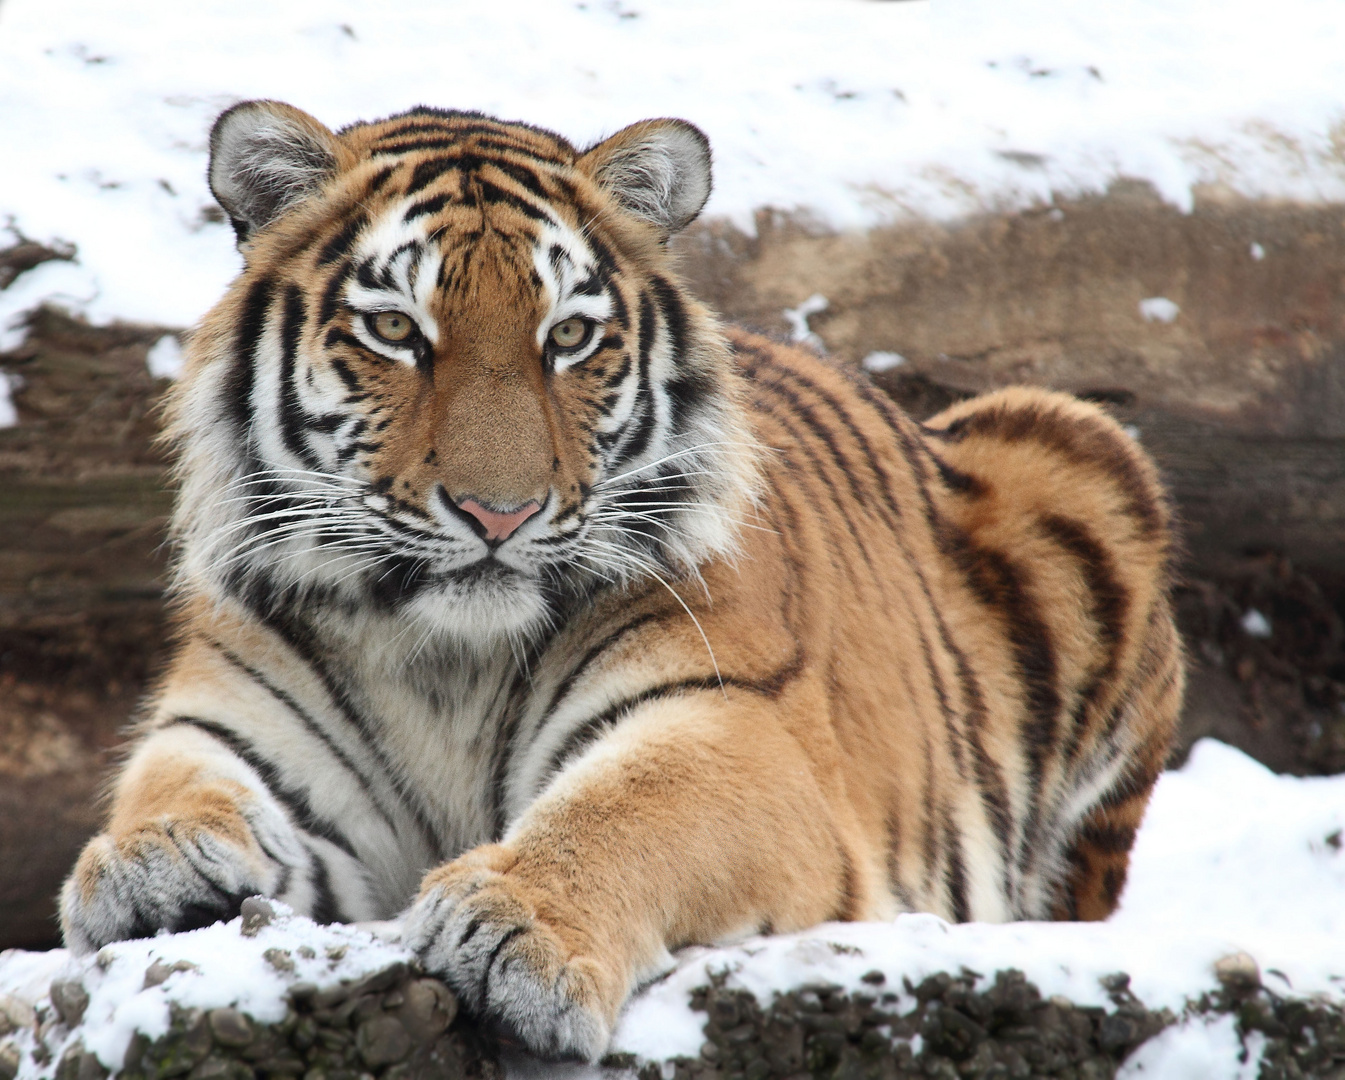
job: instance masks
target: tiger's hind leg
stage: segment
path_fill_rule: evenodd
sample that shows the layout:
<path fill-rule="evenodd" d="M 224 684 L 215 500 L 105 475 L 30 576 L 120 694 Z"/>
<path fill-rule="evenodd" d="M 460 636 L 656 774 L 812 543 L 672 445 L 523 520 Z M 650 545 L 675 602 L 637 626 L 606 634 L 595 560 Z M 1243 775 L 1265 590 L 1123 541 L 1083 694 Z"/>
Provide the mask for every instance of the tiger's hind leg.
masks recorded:
<path fill-rule="evenodd" d="M 1100 921 L 1109 917 L 1117 908 L 1128 877 L 1130 854 L 1154 787 L 1166 761 L 1180 711 L 1184 681 L 1181 648 L 1170 620 L 1164 618 L 1149 644 L 1149 660 L 1139 691 L 1118 709 L 1118 715 L 1130 717 L 1129 726 L 1138 746 L 1120 777 L 1085 814 L 1064 853 L 1065 874 L 1058 887 L 1052 917 L 1058 920 Z"/>
<path fill-rule="evenodd" d="M 1143 782 L 1117 803 L 1101 803 L 1086 815 L 1065 855 L 1067 874 L 1059 889 L 1052 917 L 1057 920 L 1101 921 L 1109 917 L 1117 907 L 1128 876 L 1130 853 L 1156 778 Z"/>

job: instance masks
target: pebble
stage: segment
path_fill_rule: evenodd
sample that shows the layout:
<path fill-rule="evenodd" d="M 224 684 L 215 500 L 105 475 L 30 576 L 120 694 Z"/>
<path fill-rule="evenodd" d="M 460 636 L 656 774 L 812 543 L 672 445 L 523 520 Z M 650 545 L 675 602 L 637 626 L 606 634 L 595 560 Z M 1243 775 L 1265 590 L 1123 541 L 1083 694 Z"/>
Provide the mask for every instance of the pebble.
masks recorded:
<path fill-rule="evenodd" d="M 357 1030 L 356 1045 L 362 1059 L 369 1068 L 373 1069 L 394 1063 L 407 1056 L 411 1049 L 411 1038 L 404 1026 L 393 1016 L 386 1014 L 367 1019 Z"/>
<path fill-rule="evenodd" d="M 243 900 L 240 907 L 240 913 L 242 918 L 241 929 L 242 935 L 246 937 L 255 937 L 263 927 L 271 924 L 275 918 L 275 911 L 271 904 L 262 896 L 252 896 Z"/>
<path fill-rule="evenodd" d="M 169 964 L 161 959 L 156 959 L 146 971 L 142 989 L 146 989 L 163 984 L 172 974 L 182 971 L 199 971 L 197 965 L 185 960 L 179 960 Z"/>
<path fill-rule="evenodd" d="M 386 968 L 366 977 L 353 987 L 351 992 L 353 996 L 357 996 L 369 993 L 378 993 L 391 988 L 404 980 L 407 974 L 407 967 L 404 962 L 398 961 Z"/>
<path fill-rule="evenodd" d="M 211 1032 L 216 1042 L 225 1047 L 240 1047 L 248 1045 L 252 1041 L 254 1033 L 252 1023 L 244 1014 L 231 1007 L 212 1009 L 207 1016 Z"/>
<path fill-rule="evenodd" d="M 34 1030 L 37 1024 L 36 1013 L 32 1005 L 16 997 L 0 994 L 0 1036 L 8 1035 L 19 1030 Z"/>
<path fill-rule="evenodd" d="M 458 1011 L 458 1000 L 443 983 L 433 979 L 418 979 L 407 984 L 400 993 L 404 1000 L 396 1010 L 397 1017 L 416 1040 L 422 1042 L 429 1042 L 445 1030 L 454 1020 Z"/>
<path fill-rule="evenodd" d="M 1220 958 L 1214 965 L 1214 974 L 1222 986 L 1228 991 L 1234 993 L 1245 993 L 1258 989 L 1261 985 L 1261 974 L 1257 961 L 1247 953 L 1241 951 Z"/>
<path fill-rule="evenodd" d="M 51 984 L 50 993 L 52 1004 L 66 1025 L 73 1028 L 80 1023 L 89 1004 L 89 994 L 80 981 L 57 979 Z"/>

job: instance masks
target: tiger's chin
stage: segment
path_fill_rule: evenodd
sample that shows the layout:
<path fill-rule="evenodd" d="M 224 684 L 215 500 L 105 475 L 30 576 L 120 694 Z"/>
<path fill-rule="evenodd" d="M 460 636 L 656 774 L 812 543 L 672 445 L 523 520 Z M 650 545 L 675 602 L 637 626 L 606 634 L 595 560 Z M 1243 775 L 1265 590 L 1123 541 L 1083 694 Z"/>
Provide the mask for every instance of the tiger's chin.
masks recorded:
<path fill-rule="evenodd" d="M 472 573 L 462 573 L 424 585 L 401 605 L 401 615 L 418 623 L 435 636 L 451 640 L 460 646 L 489 648 L 503 641 L 517 641 L 531 638 L 551 621 L 552 617 L 540 580 L 484 560 Z"/>

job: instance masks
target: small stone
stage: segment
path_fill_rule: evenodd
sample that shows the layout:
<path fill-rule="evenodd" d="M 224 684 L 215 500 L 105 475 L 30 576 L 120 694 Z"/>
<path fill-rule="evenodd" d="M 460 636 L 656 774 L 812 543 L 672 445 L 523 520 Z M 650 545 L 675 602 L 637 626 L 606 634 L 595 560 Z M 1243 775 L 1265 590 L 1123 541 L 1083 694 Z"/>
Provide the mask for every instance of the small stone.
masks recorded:
<path fill-rule="evenodd" d="M 236 1009 L 229 1007 L 212 1009 L 208 1014 L 208 1022 L 215 1041 L 224 1047 L 244 1047 L 252 1041 L 254 1034 L 253 1025 L 247 1017 Z"/>
<path fill-rule="evenodd" d="M 347 983 L 342 983 L 318 991 L 312 998 L 312 1004 L 315 1009 L 332 1009 L 348 999 L 351 993 L 351 986 Z"/>
<path fill-rule="evenodd" d="M 1102 1049 L 1111 1053 L 1126 1050 L 1139 1041 L 1140 1034 L 1135 1023 L 1128 1019 L 1117 1014 L 1110 1014 L 1103 1017 L 1098 1028 L 1098 1042 Z"/>
<path fill-rule="evenodd" d="M 150 1038 L 137 1030 L 132 1036 L 123 1058 L 121 1073 L 137 1069 L 144 1057 L 146 1051 L 151 1044 Z"/>
<path fill-rule="evenodd" d="M 289 989 L 288 993 L 291 1000 L 297 1008 L 311 1008 L 318 991 L 316 984 L 306 981 L 294 983 Z"/>
<path fill-rule="evenodd" d="M 200 1009 L 179 1010 L 174 1019 L 174 1027 L 181 1031 L 181 1050 L 194 1063 L 204 1058 L 209 1052 L 212 1046 L 212 1037 L 207 1015 Z"/>
<path fill-rule="evenodd" d="M 141 989 L 147 989 L 163 984 L 172 973 L 171 966 L 161 959 L 157 959 L 147 968 Z"/>
<path fill-rule="evenodd" d="M 89 1004 L 89 996 L 82 983 L 77 980 L 56 980 L 51 985 L 50 993 L 52 1004 L 63 1021 L 70 1027 L 75 1027 L 80 1023 Z"/>
<path fill-rule="evenodd" d="M 0 994 L 0 1037 L 22 1030 L 35 1030 L 37 1025 L 36 1011 L 29 1003 L 17 997 Z"/>
<path fill-rule="evenodd" d="M 282 1054 L 258 1060 L 255 1064 L 256 1070 L 272 1078 L 279 1076 L 290 1077 L 297 1077 L 305 1071 L 306 1066 L 302 1059 L 296 1055 L 288 1054 Z"/>
<path fill-rule="evenodd" d="M 362 1059 L 369 1068 L 374 1069 L 400 1061 L 409 1053 L 412 1045 L 410 1036 L 401 1023 L 393 1016 L 385 1014 L 367 1020 L 359 1026 L 355 1043 Z"/>
<path fill-rule="evenodd" d="M 287 974 L 295 971 L 296 965 L 289 951 L 274 947 L 264 951 L 263 957 L 276 971 Z"/>
<path fill-rule="evenodd" d="M 252 896 L 243 900 L 240 907 L 240 912 L 242 919 L 241 932 L 244 937 L 255 937 L 263 927 L 271 924 L 275 918 L 275 911 L 271 904 L 262 896 Z"/>
<path fill-rule="evenodd" d="M 334 962 L 342 960 L 347 954 L 347 946 L 343 945 L 327 945 L 324 950 L 328 959 Z"/>
<path fill-rule="evenodd" d="M 311 960 L 316 958 L 316 952 L 311 946 L 305 945 L 301 945 L 297 950 L 298 955 L 303 958 Z"/>
<path fill-rule="evenodd" d="M 185 960 L 179 960 L 169 964 L 161 959 L 156 959 L 146 971 L 142 989 L 146 989 L 163 984 L 172 974 L 183 971 L 199 971 L 197 965 Z"/>
<path fill-rule="evenodd" d="M 886 977 L 883 972 L 875 969 L 864 973 L 861 977 L 861 982 L 869 985 L 878 986 L 883 985 L 886 981 Z"/>
<path fill-rule="evenodd" d="M 382 1012 L 382 1001 L 377 995 L 363 995 L 351 999 L 339 1009 L 335 1010 L 338 1023 L 351 1026 L 357 1026 L 364 1021 Z"/>
<path fill-rule="evenodd" d="M 313 1046 L 316 1040 L 318 1028 L 315 1021 L 310 1017 L 305 1016 L 300 1018 L 295 1024 L 290 1034 L 290 1041 L 292 1046 L 301 1053 L 305 1052 Z"/>
<path fill-rule="evenodd" d="M 11 1040 L 0 1044 L 0 1080 L 13 1080 L 17 1074 L 21 1063 L 21 1053 L 19 1047 Z"/>
<path fill-rule="evenodd" d="M 81 1043 L 75 1042 L 63 1053 L 56 1067 L 55 1074 L 55 1080 L 78 1080 L 79 1060 L 84 1051 Z"/>
<path fill-rule="evenodd" d="M 1130 976 L 1122 971 L 1102 976 L 1099 980 L 1104 989 L 1111 993 L 1121 993 L 1128 990 L 1131 980 Z"/>
<path fill-rule="evenodd" d="M 230 1074 L 230 1064 L 227 1060 L 211 1055 L 194 1066 L 188 1075 L 188 1080 L 227 1080 Z"/>
<path fill-rule="evenodd" d="M 380 993 L 391 988 L 404 980 L 407 974 L 407 965 L 403 962 L 399 961 L 380 971 L 367 976 L 358 983 L 352 990 L 352 995 L 361 995 L 371 993 Z"/>
<path fill-rule="evenodd" d="M 92 1052 L 86 1051 L 80 1055 L 76 1074 L 77 1080 L 106 1080 L 109 1072 Z"/>
<path fill-rule="evenodd" d="M 1226 991 L 1236 994 L 1246 994 L 1261 987 L 1261 978 L 1259 966 L 1254 958 L 1245 952 L 1238 952 L 1220 958 L 1214 965 L 1214 974 Z"/>
<path fill-rule="evenodd" d="M 451 991 L 438 980 L 423 978 L 408 983 L 402 991 L 405 999 L 401 1007 L 397 1009 L 396 1015 L 417 1042 L 429 1042 L 439 1035 L 452 1023 L 458 1012 L 458 1001 Z"/>

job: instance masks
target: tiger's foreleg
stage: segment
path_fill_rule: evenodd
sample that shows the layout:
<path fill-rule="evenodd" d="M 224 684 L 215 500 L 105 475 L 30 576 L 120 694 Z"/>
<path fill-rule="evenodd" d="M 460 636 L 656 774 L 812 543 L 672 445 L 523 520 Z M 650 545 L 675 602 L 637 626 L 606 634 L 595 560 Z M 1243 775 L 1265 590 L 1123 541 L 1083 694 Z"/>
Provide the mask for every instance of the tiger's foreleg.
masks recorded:
<path fill-rule="evenodd" d="M 179 722 L 157 729 L 142 742 L 117 778 L 107 829 L 87 844 L 61 893 L 61 920 L 66 946 L 83 953 L 113 941 L 151 935 L 161 928 L 179 932 L 235 915 L 243 898 L 256 893 L 283 897 L 296 869 L 305 867 L 310 859 L 282 810 L 276 805 L 255 773 L 225 746 L 197 727 Z"/>
<path fill-rule="evenodd" d="M 406 922 L 405 939 L 431 970 L 444 976 L 475 1014 L 545 1057 L 596 1060 L 605 1050 L 617 1015 L 630 990 L 670 965 L 669 950 L 685 944 L 706 943 L 765 928 L 798 929 L 847 914 L 852 883 L 824 793 L 801 746 L 764 708 L 750 702 L 729 703 L 715 691 L 647 703 L 562 771 L 498 844 L 480 847 L 429 873 Z"/>

